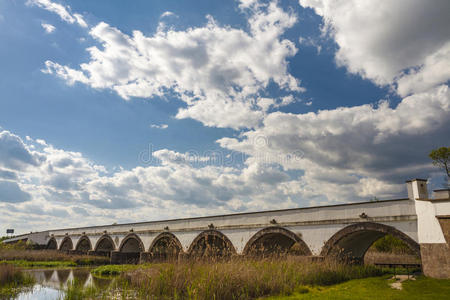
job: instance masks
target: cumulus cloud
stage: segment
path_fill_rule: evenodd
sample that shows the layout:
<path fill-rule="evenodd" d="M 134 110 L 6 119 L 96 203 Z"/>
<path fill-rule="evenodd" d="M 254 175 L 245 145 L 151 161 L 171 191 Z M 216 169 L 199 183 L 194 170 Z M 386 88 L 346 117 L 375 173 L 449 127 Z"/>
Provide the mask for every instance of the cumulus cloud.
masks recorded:
<path fill-rule="evenodd" d="M 442 138 L 450 136 L 450 92 L 448 86 L 444 85 L 423 93 L 417 94 L 404 98 L 397 107 L 391 108 L 387 102 L 383 101 L 376 106 L 367 104 L 353 107 L 342 107 L 337 109 L 320 111 L 316 113 L 298 114 L 275 112 L 268 115 L 264 120 L 263 126 L 254 130 L 243 133 L 244 139 L 224 138 L 218 141 L 222 147 L 246 153 L 251 157 L 261 157 L 261 153 L 267 155 L 266 160 L 279 163 L 287 170 L 303 170 L 305 174 L 303 179 L 307 182 L 315 181 L 315 190 L 328 196 L 328 199 L 337 199 L 336 192 L 331 189 L 329 193 L 318 185 L 340 182 L 347 185 L 352 184 L 351 189 L 362 189 L 355 194 L 364 195 L 371 190 L 361 186 L 367 186 L 367 182 L 377 181 L 377 186 L 384 182 L 385 193 L 392 195 L 399 191 L 399 186 L 393 186 L 412 176 L 427 176 L 432 169 L 427 156 L 428 151 L 442 141 Z M 296 154 L 299 149 L 302 153 L 301 159 L 280 160 L 279 156 L 286 157 Z"/>
<path fill-rule="evenodd" d="M 257 126 L 263 117 L 265 112 L 255 103 L 259 93 L 272 81 L 282 89 L 289 92 L 303 92 L 298 80 L 287 72 L 287 58 L 292 57 L 297 51 L 294 43 L 281 37 L 285 30 L 293 26 L 297 19 L 295 15 L 280 8 L 276 3 L 272 3 L 252 9 L 248 21 L 250 32 L 228 26 L 220 26 L 210 15 L 205 27 L 191 28 L 185 31 L 161 30 L 150 36 L 146 36 L 140 31 L 133 31 L 131 36 L 110 25 L 102 22 L 91 29 L 90 35 L 100 43 L 103 47 L 92 46 L 87 49 L 90 54 L 90 61 L 81 64 L 79 71 L 48 60 L 44 72 L 54 74 L 66 80 L 69 84 L 80 82 L 99 89 L 112 89 L 125 99 L 132 97 L 143 97 L 164 96 L 169 90 L 186 103 L 187 107 L 179 110 L 176 118 L 193 118 L 208 126 L 240 128 Z"/>
<path fill-rule="evenodd" d="M 42 157 L 34 154 L 23 142 L 21 138 L 13 134 L 8 131 L 0 131 L 0 166 L 8 168 L 20 170 L 25 168 L 29 166 L 37 166 Z"/>
<path fill-rule="evenodd" d="M 0 180 L 0 202 L 18 203 L 27 201 L 31 199 L 30 195 L 22 190 L 17 183 L 9 181 L 6 181 Z"/>
<path fill-rule="evenodd" d="M 45 31 L 45 32 L 49 34 L 54 32 L 56 28 L 56 27 L 50 24 L 45 23 L 41 23 L 41 25 Z"/>
<path fill-rule="evenodd" d="M 37 6 L 44 9 L 54 13 L 58 15 L 62 20 L 70 24 L 74 24 L 75 23 L 82 27 L 87 27 L 87 24 L 83 18 L 81 14 L 72 14 L 70 11 L 70 7 L 48 0 L 27 0 L 27 4 L 31 6 Z"/>
<path fill-rule="evenodd" d="M 339 47 L 335 57 L 338 65 L 345 66 L 350 72 L 359 74 L 381 85 L 388 85 L 400 78 L 398 91 L 403 97 L 412 92 L 422 92 L 429 88 L 446 82 L 448 78 L 450 23 L 448 16 L 450 9 L 450 2 L 445 0 L 422 1 L 418 0 L 381 1 L 361 0 L 342 0 L 336 1 L 314 0 L 298 0 L 302 6 L 314 9 L 316 13 L 323 17 L 325 24 L 324 30 L 332 36 Z M 431 68 L 438 73 L 430 72 Z"/>
<path fill-rule="evenodd" d="M 149 219 L 150 214 L 155 219 L 205 214 L 286 207 L 292 206 L 294 202 L 299 200 L 295 187 L 294 180 L 277 165 L 255 160 L 246 161 L 243 169 L 223 163 L 216 163 L 212 157 L 199 155 L 193 152 L 181 153 L 172 150 L 162 149 L 151 153 L 160 162 L 148 167 L 138 167 L 128 170 L 121 169 L 109 172 L 105 168 L 90 161 L 80 153 L 55 148 L 46 142 L 28 137 L 25 141 L 10 132 L 4 131 L 0 134 L 11 136 L 25 150 L 34 149 L 30 155 L 42 157 L 39 164 L 32 164 L 25 168 L 18 164 L 5 164 L 2 156 L 2 165 L 8 165 L 7 169 L 1 169 L 0 192 L 0 217 L 10 213 L 7 219 L 13 221 L 23 215 L 52 216 L 56 220 L 69 216 L 68 207 L 75 214 L 84 216 L 83 224 L 103 222 L 107 223 Z M 44 228 L 48 225 L 33 221 L 33 228 Z M 80 220 L 70 219 L 65 224 L 81 225 Z M 0 139 L 0 146 L 8 140 Z M 281 203 L 272 201 L 272 199 L 281 199 Z M 13 206 L 7 204 L 13 202 L 17 204 Z"/>

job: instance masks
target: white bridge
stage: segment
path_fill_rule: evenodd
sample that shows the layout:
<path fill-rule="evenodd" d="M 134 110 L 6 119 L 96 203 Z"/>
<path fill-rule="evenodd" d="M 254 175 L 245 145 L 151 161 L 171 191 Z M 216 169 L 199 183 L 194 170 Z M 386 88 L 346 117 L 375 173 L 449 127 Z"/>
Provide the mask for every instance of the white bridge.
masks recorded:
<path fill-rule="evenodd" d="M 110 256 L 112 263 L 147 261 L 192 256 L 214 255 L 219 256 L 246 255 L 262 255 L 276 252 L 291 252 L 299 255 L 323 257 L 334 256 L 361 262 L 368 248 L 378 239 L 387 234 L 392 235 L 402 240 L 421 256 L 424 273 L 429 276 L 445 278 L 450 278 L 450 207 L 449 190 L 435 191 L 435 199 L 428 199 L 426 180 L 417 179 L 407 182 L 408 192 L 408 199 L 378 201 L 361 203 L 290 209 L 160 221 L 51 230 L 19 236 L 4 242 L 10 242 L 27 239 L 39 244 L 46 248 L 83 254 L 101 255 Z"/>

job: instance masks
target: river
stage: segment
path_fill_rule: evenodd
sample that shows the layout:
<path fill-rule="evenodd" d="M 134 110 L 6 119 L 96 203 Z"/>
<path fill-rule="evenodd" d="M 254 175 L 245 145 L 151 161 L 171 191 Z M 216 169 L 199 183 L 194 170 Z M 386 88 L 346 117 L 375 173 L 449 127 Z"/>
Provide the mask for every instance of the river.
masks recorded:
<path fill-rule="evenodd" d="M 92 286 L 98 288 L 105 289 L 111 285 L 114 279 L 100 278 L 93 276 L 90 268 L 75 268 L 71 269 L 38 269 L 24 270 L 34 277 L 36 281 L 35 286 L 20 293 L 15 299 L 22 300 L 49 300 L 64 299 L 65 291 L 70 284 L 75 281 L 84 288 Z"/>

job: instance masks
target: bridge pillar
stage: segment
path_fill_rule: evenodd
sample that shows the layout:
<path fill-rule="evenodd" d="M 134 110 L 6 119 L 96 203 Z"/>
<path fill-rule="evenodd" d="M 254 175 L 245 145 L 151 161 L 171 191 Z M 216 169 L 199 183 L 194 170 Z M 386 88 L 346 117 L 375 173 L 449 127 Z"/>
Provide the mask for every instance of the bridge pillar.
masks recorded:
<path fill-rule="evenodd" d="M 113 251 L 111 252 L 110 263 L 113 264 L 138 264 L 140 261 L 141 253 L 139 252 L 127 252 Z"/>
<path fill-rule="evenodd" d="M 426 184 L 426 180 L 419 179 L 415 179 L 407 182 L 409 198 L 415 202 L 418 226 L 418 238 L 420 246 L 422 265 L 423 271 L 426 276 L 437 278 L 450 278 L 450 203 L 449 190 L 445 193 L 435 191 L 435 195 L 433 199 L 429 199 Z"/>

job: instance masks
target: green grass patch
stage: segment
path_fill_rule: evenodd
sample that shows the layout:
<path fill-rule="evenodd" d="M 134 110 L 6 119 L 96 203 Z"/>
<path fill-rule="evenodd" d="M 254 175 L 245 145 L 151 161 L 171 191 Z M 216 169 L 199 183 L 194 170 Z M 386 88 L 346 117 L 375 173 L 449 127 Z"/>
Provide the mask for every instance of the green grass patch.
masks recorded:
<path fill-rule="evenodd" d="M 442 280 L 423 277 L 419 277 L 415 280 L 406 281 L 402 283 L 403 289 L 399 290 L 394 289 L 389 285 L 391 276 L 385 276 L 353 280 L 343 283 L 326 287 L 322 286 L 299 286 L 291 296 L 276 296 L 263 299 L 278 300 L 312 299 L 356 299 L 379 300 L 384 300 L 388 299 L 392 300 L 413 299 L 421 300 L 426 299 L 447 299 L 450 294 L 450 280 Z"/>
<path fill-rule="evenodd" d="M 148 267 L 148 265 L 107 265 L 103 266 L 100 266 L 92 270 L 91 273 L 98 276 L 112 276 L 119 275 L 125 272 L 133 270 L 140 269 Z"/>

